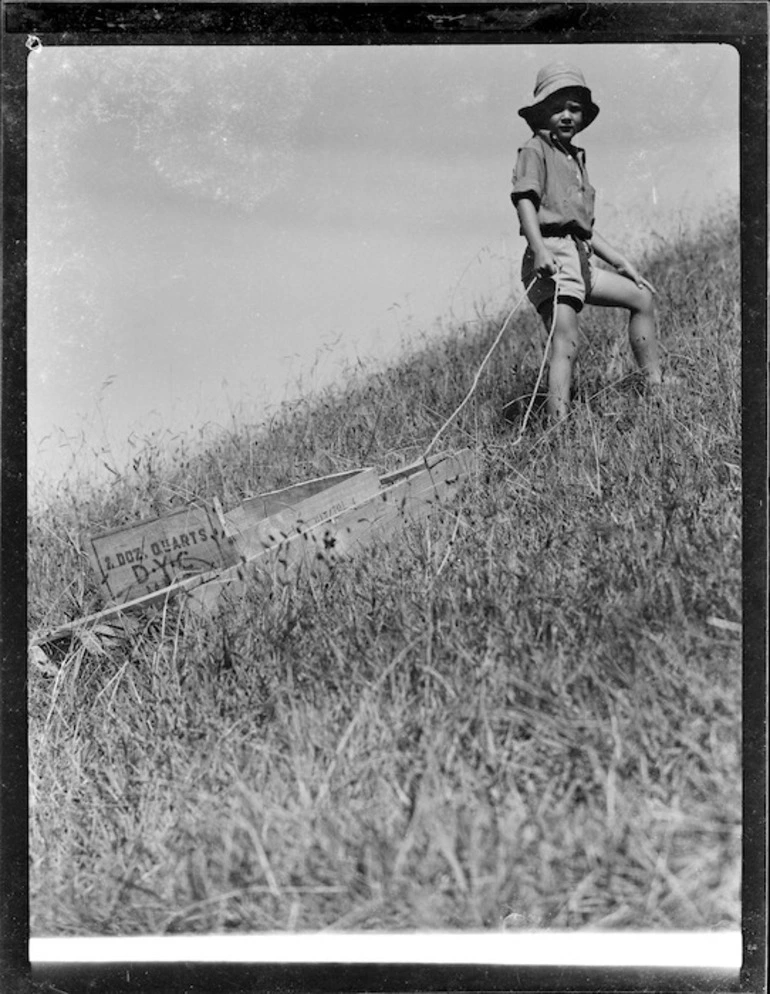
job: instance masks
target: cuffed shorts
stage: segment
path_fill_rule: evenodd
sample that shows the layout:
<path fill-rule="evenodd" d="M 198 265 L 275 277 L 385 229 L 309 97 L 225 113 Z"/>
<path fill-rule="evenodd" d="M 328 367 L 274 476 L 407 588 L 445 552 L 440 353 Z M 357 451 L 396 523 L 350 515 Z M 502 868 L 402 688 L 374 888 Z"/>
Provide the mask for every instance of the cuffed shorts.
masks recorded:
<path fill-rule="evenodd" d="M 556 277 L 548 276 L 540 276 L 528 292 L 528 297 L 538 311 L 557 294 L 557 302 L 569 303 L 579 312 L 595 287 L 598 271 L 592 261 L 590 243 L 570 237 L 545 237 L 544 242 L 554 255 L 560 267 Z M 526 288 L 536 275 L 534 264 L 534 252 L 527 246 L 522 262 L 521 276 Z"/>

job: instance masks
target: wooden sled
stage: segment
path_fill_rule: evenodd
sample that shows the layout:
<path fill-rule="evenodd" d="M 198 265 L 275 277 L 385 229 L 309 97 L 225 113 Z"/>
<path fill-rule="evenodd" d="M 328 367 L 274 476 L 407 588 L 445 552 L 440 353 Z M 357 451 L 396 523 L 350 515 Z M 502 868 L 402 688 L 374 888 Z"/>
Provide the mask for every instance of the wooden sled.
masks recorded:
<path fill-rule="evenodd" d="M 267 575 L 280 582 L 290 582 L 300 569 L 326 569 L 377 541 L 388 541 L 411 523 L 420 522 L 455 496 L 475 466 L 475 456 L 469 450 L 431 457 L 379 478 L 373 469 L 358 470 L 313 480 L 247 500 L 227 513 L 192 508 L 92 538 L 91 558 L 106 594 L 115 602 L 97 613 L 79 618 L 32 640 L 37 647 L 71 638 L 79 631 L 116 622 L 123 616 L 179 598 L 194 612 L 212 611 L 227 599 L 239 599 L 253 574 Z M 201 528 L 194 558 L 188 554 L 192 546 L 191 528 Z M 182 545 L 182 535 L 188 535 L 188 545 Z"/>

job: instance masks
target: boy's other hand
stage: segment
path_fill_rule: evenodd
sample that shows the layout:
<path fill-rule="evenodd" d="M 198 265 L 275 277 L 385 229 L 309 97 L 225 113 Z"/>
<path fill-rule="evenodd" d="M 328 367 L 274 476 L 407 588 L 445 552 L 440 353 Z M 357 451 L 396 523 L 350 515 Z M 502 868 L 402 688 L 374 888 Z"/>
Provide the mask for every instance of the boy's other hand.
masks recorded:
<path fill-rule="evenodd" d="M 624 260 L 623 262 L 617 265 L 617 271 L 622 275 L 633 281 L 638 287 L 647 289 L 653 294 L 658 294 L 653 285 L 640 274 L 632 264 Z"/>

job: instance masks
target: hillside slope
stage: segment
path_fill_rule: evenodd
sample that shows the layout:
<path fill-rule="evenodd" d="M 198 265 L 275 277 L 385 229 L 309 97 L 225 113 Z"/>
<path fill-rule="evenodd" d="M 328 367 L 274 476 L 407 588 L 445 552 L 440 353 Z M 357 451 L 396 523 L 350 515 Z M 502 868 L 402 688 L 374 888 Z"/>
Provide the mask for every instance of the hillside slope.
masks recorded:
<path fill-rule="evenodd" d="M 175 617 L 173 609 L 145 619 L 133 634 L 108 645 L 85 639 L 55 662 L 32 666 L 30 681 L 32 927 L 34 935 L 336 928 L 738 928 L 740 919 L 740 397 L 738 222 L 728 211 L 718 223 L 660 245 L 642 268 L 658 290 L 659 325 L 669 367 L 685 380 L 681 390 L 656 399 L 644 396 L 632 374 L 621 314 L 587 310 L 575 406 L 568 422 L 548 429 L 536 416 L 523 436 L 499 415 L 505 402 L 532 389 L 544 335 L 532 315 L 522 310 L 472 401 L 442 441 L 476 449 L 481 469 L 456 508 L 401 540 L 340 566 L 324 582 L 305 577 L 289 588 L 255 580 L 242 604 L 204 622 Z M 391 468 L 418 455 L 462 399 L 499 326 L 497 318 L 406 353 L 392 369 L 351 372 L 346 385 L 279 410 L 268 426 L 235 425 L 200 454 L 184 440 L 165 453 L 148 450 L 110 487 L 89 491 L 76 482 L 30 523 L 30 624 L 35 630 L 99 605 L 82 553 L 85 533 L 173 507 L 191 497 L 219 495 L 225 507 L 252 493 L 361 464 Z"/>

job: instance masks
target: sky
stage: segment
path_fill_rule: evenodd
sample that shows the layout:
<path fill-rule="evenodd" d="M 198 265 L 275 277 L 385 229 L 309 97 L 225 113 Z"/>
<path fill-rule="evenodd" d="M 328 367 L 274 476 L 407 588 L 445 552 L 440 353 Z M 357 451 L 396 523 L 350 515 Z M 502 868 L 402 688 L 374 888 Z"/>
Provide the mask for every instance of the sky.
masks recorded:
<path fill-rule="evenodd" d="M 144 440 L 200 436 L 245 420 L 259 421 L 280 402 L 343 378 L 351 363 L 383 363 L 456 321 L 478 322 L 482 313 L 496 314 L 522 294 L 518 268 L 524 244 L 508 194 L 516 150 L 530 134 L 517 109 L 530 102 L 537 68 L 559 58 L 581 66 L 601 114 L 576 142 L 586 149 L 589 175 L 598 195 L 596 228 L 617 247 L 632 255 L 689 222 L 698 222 L 738 192 L 738 55 L 729 45 L 708 44 L 646 45 L 494 45 L 303 47 L 44 47 L 30 54 L 28 66 L 28 444 L 30 492 L 75 471 L 103 478 L 124 470 Z"/>

